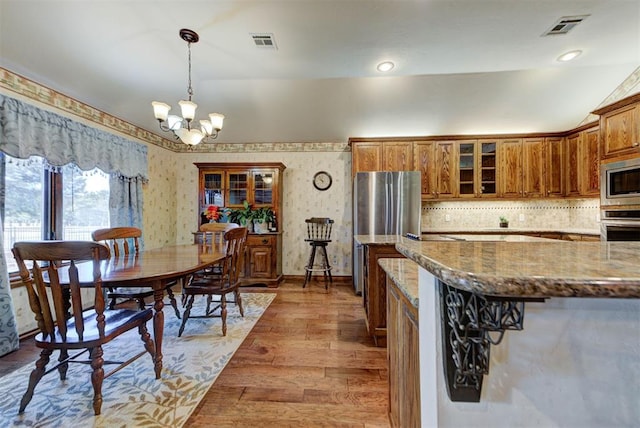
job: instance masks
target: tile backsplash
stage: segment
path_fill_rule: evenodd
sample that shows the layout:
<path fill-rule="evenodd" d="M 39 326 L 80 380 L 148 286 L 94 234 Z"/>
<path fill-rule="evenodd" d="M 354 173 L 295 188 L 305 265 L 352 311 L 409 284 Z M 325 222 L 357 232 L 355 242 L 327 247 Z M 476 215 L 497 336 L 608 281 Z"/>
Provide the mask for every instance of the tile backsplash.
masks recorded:
<path fill-rule="evenodd" d="M 499 219 L 502 215 L 508 219 L 510 228 L 525 229 L 560 230 L 581 230 L 598 232 L 599 226 L 599 199 L 595 198 L 575 199 L 509 201 L 469 201 L 423 202 L 422 209 L 422 230 L 465 230 L 470 231 L 486 229 L 494 229 L 499 227 Z"/>

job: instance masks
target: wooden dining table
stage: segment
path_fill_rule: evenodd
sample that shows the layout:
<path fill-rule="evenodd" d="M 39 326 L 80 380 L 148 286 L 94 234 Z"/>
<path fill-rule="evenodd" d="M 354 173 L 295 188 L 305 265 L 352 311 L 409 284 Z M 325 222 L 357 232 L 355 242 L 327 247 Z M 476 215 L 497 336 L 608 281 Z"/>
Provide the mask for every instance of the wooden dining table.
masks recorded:
<path fill-rule="evenodd" d="M 153 323 L 155 346 L 154 366 L 156 379 L 160 378 L 162 367 L 162 343 L 164 328 L 164 316 L 163 307 L 164 287 L 168 282 L 183 279 L 193 273 L 209 267 L 223 260 L 226 256 L 223 248 L 213 245 L 192 244 L 188 245 L 165 246 L 160 248 L 140 251 L 135 255 L 131 254 L 127 256 L 121 255 L 102 262 L 101 267 L 102 284 L 104 288 L 112 286 L 125 287 L 151 287 L 154 292 L 154 312 Z M 78 265 L 80 282 L 92 283 L 91 263 L 83 263 Z M 60 280 L 64 283 L 63 272 L 60 272 Z"/>

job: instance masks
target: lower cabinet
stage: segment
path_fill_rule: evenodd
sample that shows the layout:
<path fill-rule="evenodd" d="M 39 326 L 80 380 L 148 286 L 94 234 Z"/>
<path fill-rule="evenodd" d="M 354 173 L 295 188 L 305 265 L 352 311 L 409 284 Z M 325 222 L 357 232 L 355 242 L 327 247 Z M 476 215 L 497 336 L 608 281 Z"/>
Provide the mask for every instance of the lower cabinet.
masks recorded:
<path fill-rule="evenodd" d="M 373 338 L 376 346 L 382 347 L 386 346 L 387 327 L 386 320 L 386 306 L 387 302 L 386 283 L 386 275 L 383 269 L 379 266 L 378 261 L 381 258 L 400 258 L 405 257 L 395 249 L 395 244 L 366 244 L 364 266 L 365 268 L 363 290 L 363 301 L 365 312 L 365 319 L 368 332 Z"/>
<path fill-rule="evenodd" d="M 270 234 L 249 234 L 246 243 L 245 258 L 242 285 L 258 284 L 263 283 L 270 287 L 277 287 L 282 277 L 281 261 L 278 256 L 280 253 L 281 239 L 280 234 L 276 233 Z"/>
<path fill-rule="evenodd" d="M 387 303 L 387 335 L 390 419 L 392 426 L 405 428 L 414 427 L 419 427 L 421 422 L 420 407 L 419 344 L 419 329 L 417 308 L 410 304 L 391 279 L 387 279 L 388 298 Z"/>

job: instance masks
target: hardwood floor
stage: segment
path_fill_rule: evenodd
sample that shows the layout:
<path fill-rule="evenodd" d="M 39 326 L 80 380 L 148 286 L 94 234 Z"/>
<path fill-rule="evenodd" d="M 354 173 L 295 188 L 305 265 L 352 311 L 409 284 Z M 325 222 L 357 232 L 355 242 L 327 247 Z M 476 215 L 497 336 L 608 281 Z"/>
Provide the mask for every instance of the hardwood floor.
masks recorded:
<path fill-rule="evenodd" d="M 322 282 L 311 282 L 304 290 L 298 282 L 281 284 L 275 299 L 215 382 L 185 426 L 190 427 L 228 426 L 295 427 L 327 426 L 362 427 L 388 427 L 388 393 L 386 348 L 376 348 L 366 331 L 361 297 L 355 296 L 350 285 L 333 285 L 327 293 Z"/>
<path fill-rule="evenodd" d="M 386 348 L 376 348 L 366 331 L 361 297 L 355 296 L 350 285 L 334 285 L 326 292 L 323 282 L 312 282 L 303 290 L 300 281 L 281 283 L 276 298 L 237 351 L 203 399 L 185 426 L 194 428 L 215 426 L 220 427 L 307 427 L 320 426 L 343 427 L 389 427 L 388 412 L 388 393 Z M 32 339 L 26 339 L 19 350 L 0 358 L 0 376 L 37 359 L 39 351 L 32 344 Z M 277 290 L 245 287 L 243 291 L 272 292 Z"/>

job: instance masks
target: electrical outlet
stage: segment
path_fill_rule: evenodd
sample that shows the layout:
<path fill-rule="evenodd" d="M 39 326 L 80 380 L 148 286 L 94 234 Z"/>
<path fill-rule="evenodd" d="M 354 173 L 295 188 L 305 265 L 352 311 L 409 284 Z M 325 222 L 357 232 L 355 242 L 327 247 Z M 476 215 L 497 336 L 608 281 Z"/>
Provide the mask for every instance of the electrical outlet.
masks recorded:
<path fill-rule="evenodd" d="M 451 218 L 449 214 L 446 214 L 445 216 L 445 220 L 446 222 L 450 222 L 451 220 Z"/>
<path fill-rule="evenodd" d="M 525 217 L 524 214 L 519 214 L 519 220 L 520 222 L 524 222 L 525 221 Z"/>

